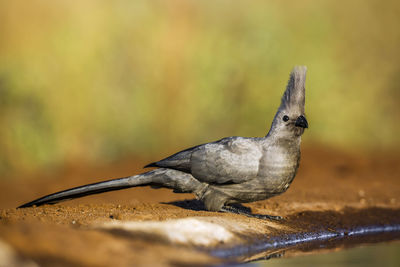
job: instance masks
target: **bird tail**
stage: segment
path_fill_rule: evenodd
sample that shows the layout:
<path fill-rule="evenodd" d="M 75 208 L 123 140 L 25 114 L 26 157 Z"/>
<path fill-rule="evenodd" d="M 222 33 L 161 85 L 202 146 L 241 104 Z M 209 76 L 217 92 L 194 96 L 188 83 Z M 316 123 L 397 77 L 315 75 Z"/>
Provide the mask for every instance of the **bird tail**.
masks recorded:
<path fill-rule="evenodd" d="M 189 174 L 180 172 L 175 170 L 161 168 L 152 171 L 137 175 L 123 178 L 114 179 L 96 183 L 81 186 L 50 194 L 27 203 L 20 206 L 17 208 L 24 208 L 34 206 L 38 206 L 46 204 L 55 204 L 64 201 L 100 193 L 124 189 L 132 187 L 152 185 L 154 187 L 161 187 L 172 188 L 176 192 L 188 193 L 191 192 L 195 193 L 202 189 L 202 184 Z"/>

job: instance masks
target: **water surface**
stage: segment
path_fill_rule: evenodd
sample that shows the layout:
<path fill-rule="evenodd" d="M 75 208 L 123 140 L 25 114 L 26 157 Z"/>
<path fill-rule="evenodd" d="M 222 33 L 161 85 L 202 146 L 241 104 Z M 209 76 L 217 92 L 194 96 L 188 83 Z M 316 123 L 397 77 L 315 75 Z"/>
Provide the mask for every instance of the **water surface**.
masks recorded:
<path fill-rule="evenodd" d="M 322 250 L 301 255 L 295 256 L 294 254 L 281 257 L 282 258 L 274 258 L 274 256 L 280 257 L 278 256 L 282 255 L 278 253 L 274 255 L 268 260 L 262 260 L 247 264 L 246 266 L 256 267 L 273 266 L 281 267 L 288 266 L 339 266 L 344 267 L 365 266 L 396 267 L 400 266 L 400 241 L 395 242 L 363 245 L 359 247 L 355 247 L 336 251 L 326 251 Z"/>

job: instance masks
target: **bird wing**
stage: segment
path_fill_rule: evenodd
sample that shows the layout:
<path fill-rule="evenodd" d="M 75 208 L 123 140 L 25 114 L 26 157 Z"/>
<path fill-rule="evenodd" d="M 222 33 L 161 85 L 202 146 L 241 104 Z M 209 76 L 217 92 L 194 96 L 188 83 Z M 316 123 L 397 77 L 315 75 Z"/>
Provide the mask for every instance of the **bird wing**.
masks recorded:
<path fill-rule="evenodd" d="M 259 162 L 262 156 L 262 152 L 258 144 L 251 138 L 233 137 L 220 140 L 214 143 L 210 143 L 199 147 L 192 152 L 191 161 L 191 172 L 194 177 L 200 181 L 212 184 L 241 183 L 256 177 L 259 169 Z"/>
<path fill-rule="evenodd" d="M 192 174 L 197 180 L 208 183 L 213 184 L 240 183 L 250 179 L 256 177 L 259 169 L 259 162 L 262 156 L 262 152 L 258 144 L 252 138 L 234 137 L 228 137 L 215 142 L 200 145 L 184 150 L 162 160 L 150 164 L 144 167 L 158 167 L 174 169 Z"/>

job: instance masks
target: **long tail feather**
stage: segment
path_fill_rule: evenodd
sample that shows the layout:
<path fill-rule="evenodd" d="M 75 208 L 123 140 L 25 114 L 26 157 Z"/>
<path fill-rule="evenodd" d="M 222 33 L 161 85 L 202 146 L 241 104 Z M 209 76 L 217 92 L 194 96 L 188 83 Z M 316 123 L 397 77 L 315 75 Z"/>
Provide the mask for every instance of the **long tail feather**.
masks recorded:
<path fill-rule="evenodd" d="M 55 204 L 64 201 L 81 197 L 111 191 L 119 190 L 123 189 L 142 185 L 146 185 L 151 183 L 151 175 L 145 175 L 149 173 L 139 175 L 105 181 L 86 185 L 81 186 L 61 191 L 56 193 L 50 194 L 27 203 L 20 206 L 17 208 L 24 208 L 34 206 L 38 206 L 46 204 Z"/>

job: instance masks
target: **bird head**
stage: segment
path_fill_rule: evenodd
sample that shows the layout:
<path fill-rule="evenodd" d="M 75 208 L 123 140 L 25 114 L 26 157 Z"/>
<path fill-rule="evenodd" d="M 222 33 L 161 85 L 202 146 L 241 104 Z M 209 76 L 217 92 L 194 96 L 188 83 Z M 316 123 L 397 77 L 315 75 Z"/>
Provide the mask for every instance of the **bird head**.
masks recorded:
<path fill-rule="evenodd" d="M 301 136 L 306 128 L 308 128 L 308 123 L 305 116 L 305 81 L 307 68 L 304 66 L 296 66 L 291 72 L 287 87 L 282 97 L 281 103 L 275 116 L 268 136 L 272 134 L 278 137 L 289 138 L 297 137 Z"/>

